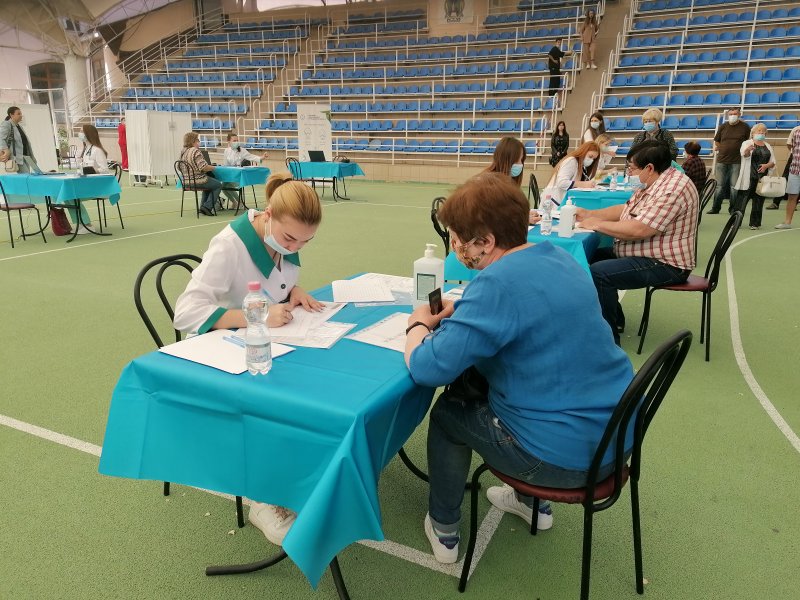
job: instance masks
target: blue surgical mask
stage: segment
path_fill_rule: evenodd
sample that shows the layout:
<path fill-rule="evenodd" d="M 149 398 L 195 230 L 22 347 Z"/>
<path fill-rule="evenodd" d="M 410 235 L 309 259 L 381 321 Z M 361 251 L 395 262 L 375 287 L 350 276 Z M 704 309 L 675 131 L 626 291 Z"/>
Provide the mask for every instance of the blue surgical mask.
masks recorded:
<path fill-rule="evenodd" d="M 270 217 L 269 224 L 269 231 L 268 235 L 263 238 L 265 244 L 283 256 L 287 255 L 292 254 L 292 251 L 282 246 L 274 237 L 271 233 L 271 226 L 272 220 Z"/>
<path fill-rule="evenodd" d="M 510 172 L 510 176 L 513 177 L 517 177 L 522 173 L 523 169 L 523 164 L 521 163 L 516 163 L 511 165 Z"/>
<path fill-rule="evenodd" d="M 633 175 L 629 177 L 629 181 L 628 183 L 631 188 L 635 191 L 641 189 L 646 189 L 646 184 L 640 181 L 639 175 Z"/>
<path fill-rule="evenodd" d="M 652 132 L 656 128 L 656 124 L 654 123 L 645 123 L 643 126 L 644 131 L 648 132 Z"/>
<path fill-rule="evenodd" d="M 594 121 L 594 120 L 590 122 L 590 126 L 594 129 L 596 130 L 600 128 L 601 123 L 598 121 Z"/>
<path fill-rule="evenodd" d="M 754 136 L 754 140 L 759 141 L 764 141 L 766 137 L 766 135 L 764 134 L 755 134 Z"/>
<path fill-rule="evenodd" d="M 239 142 L 235 142 L 232 144 L 232 148 L 237 151 L 239 151 L 241 148 L 241 143 Z"/>

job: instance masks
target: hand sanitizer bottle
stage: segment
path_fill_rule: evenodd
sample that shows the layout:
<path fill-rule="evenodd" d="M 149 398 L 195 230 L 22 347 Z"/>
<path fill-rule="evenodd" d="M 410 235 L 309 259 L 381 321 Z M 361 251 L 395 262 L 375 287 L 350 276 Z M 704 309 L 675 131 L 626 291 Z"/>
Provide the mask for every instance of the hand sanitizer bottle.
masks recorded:
<path fill-rule="evenodd" d="M 576 212 L 577 208 L 574 205 L 571 199 L 568 199 L 566 205 L 561 208 L 558 229 L 558 233 L 559 237 L 573 237 L 573 230 L 576 218 Z"/>
<path fill-rule="evenodd" d="M 427 303 L 429 294 L 436 289 L 442 287 L 444 279 L 444 261 L 434 256 L 435 244 L 426 244 L 426 249 L 423 256 L 415 261 L 413 267 L 413 281 L 414 285 L 413 300 L 413 306 L 419 306 Z"/>

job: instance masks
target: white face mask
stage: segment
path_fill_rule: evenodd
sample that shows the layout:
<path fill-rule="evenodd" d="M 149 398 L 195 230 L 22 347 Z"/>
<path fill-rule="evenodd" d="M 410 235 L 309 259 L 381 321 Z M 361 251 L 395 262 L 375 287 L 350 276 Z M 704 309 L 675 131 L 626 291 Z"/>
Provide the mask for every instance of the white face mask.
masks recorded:
<path fill-rule="evenodd" d="M 592 121 L 591 120 L 590 125 L 593 129 L 599 129 L 600 127 L 600 122 L 598 121 Z"/>
<path fill-rule="evenodd" d="M 641 181 L 638 175 L 633 175 L 629 177 L 629 184 L 633 189 L 635 191 L 640 189 L 644 189 L 648 186 L 645 183 Z"/>
<path fill-rule="evenodd" d="M 269 231 L 267 235 L 263 238 L 265 244 L 280 254 L 284 256 L 292 254 L 292 251 L 282 246 L 274 237 L 271 232 L 271 225 L 272 221 L 270 217 L 269 222 Z"/>
<path fill-rule="evenodd" d="M 583 166 L 587 168 L 591 167 L 594 161 L 594 159 L 588 157 L 583 160 Z"/>
<path fill-rule="evenodd" d="M 729 115 L 728 118 L 728 123 L 732 125 L 736 124 L 738 122 L 739 118 L 737 115 Z"/>
<path fill-rule="evenodd" d="M 239 151 L 241 148 L 241 143 L 239 142 L 233 142 L 231 146 L 234 150 Z"/>

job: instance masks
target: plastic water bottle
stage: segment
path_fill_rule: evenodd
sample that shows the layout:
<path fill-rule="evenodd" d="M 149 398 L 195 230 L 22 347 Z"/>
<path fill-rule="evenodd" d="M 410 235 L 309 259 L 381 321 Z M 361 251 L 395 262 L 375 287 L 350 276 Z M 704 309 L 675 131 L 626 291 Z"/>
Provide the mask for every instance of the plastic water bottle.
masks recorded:
<path fill-rule="evenodd" d="M 617 183 L 618 185 L 617 179 L 618 175 L 616 169 L 613 169 L 611 173 L 610 186 L 610 190 L 617 190 Z"/>
<path fill-rule="evenodd" d="M 542 216 L 540 223 L 540 234 L 548 236 L 552 233 L 552 210 L 553 202 L 550 194 L 546 194 L 541 204 L 541 208 L 540 212 Z"/>
<path fill-rule="evenodd" d="M 249 292 L 243 300 L 243 311 L 248 324 L 245 337 L 246 347 L 246 363 L 248 370 L 252 375 L 268 373 L 272 366 L 271 341 L 269 330 L 266 322 L 268 314 L 269 302 L 261 290 L 260 282 L 248 282 L 248 288 Z"/>

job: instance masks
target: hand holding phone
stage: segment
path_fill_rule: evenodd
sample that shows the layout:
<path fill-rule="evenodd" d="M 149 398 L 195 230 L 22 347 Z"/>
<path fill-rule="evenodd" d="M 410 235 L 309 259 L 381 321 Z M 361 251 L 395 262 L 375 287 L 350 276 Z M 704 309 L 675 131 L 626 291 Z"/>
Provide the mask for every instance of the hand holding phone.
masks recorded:
<path fill-rule="evenodd" d="M 430 310 L 432 315 L 435 315 L 439 313 L 443 310 L 442 295 L 441 288 L 437 288 L 430 293 L 428 297 Z"/>

